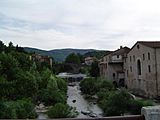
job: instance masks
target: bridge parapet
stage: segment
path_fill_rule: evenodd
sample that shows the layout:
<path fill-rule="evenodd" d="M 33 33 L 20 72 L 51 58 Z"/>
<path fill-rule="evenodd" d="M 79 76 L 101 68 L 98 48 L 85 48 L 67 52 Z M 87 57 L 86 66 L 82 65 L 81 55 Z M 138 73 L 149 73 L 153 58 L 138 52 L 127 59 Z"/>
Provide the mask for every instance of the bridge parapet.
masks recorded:
<path fill-rule="evenodd" d="M 150 106 L 146 107 L 143 107 L 141 110 L 141 114 L 145 116 L 145 120 L 160 120 L 160 106 Z"/>
<path fill-rule="evenodd" d="M 67 119 L 63 119 L 66 120 L 145 120 L 144 116 L 142 115 L 129 115 L 127 116 L 117 116 L 109 117 L 95 118 L 79 118 Z"/>

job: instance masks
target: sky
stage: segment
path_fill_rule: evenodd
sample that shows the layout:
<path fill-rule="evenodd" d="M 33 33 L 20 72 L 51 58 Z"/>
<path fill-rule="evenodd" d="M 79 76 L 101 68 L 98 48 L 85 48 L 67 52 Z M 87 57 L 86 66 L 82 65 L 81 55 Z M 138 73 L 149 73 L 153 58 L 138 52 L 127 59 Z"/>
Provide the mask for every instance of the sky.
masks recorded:
<path fill-rule="evenodd" d="M 121 46 L 125 46 L 132 47 L 136 41 L 160 41 L 160 0 L 0 0 L 0 39 L 7 45 L 11 40 L 15 45 L 17 44 L 24 47 L 31 47 L 38 48 L 46 50 L 66 48 L 96 49 L 105 50 L 115 50 Z"/>

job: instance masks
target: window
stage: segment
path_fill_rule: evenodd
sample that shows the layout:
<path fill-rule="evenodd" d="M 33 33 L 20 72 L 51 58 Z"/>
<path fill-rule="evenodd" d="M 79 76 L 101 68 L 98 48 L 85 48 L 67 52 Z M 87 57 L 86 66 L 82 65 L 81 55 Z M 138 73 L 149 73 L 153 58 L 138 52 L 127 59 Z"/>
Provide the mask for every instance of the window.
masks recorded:
<path fill-rule="evenodd" d="M 132 57 L 130 55 L 130 63 L 132 61 Z"/>
<path fill-rule="evenodd" d="M 107 62 L 105 65 L 105 68 L 107 68 Z"/>
<path fill-rule="evenodd" d="M 148 65 L 148 70 L 149 74 L 151 71 L 151 67 L 152 66 Z"/>
<path fill-rule="evenodd" d="M 113 73 L 113 77 L 115 80 L 115 73 Z"/>
<path fill-rule="evenodd" d="M 119 58 L 119 55 L 117 55 L 117 58 Z"/>
<path fill-rule="evenodd" d="M 148 60 L 150 60 L 150 53 L 148 51 Z"/>
<path fill-rule="evenodd" d="M 145 60 L 145 54 L 143 54 L 143 60 Z"/>
<path fill-rule="evenodd" d="M 139 45 L 137 45 L 138 50 L 139 49 Z"/>
<path fill-rule="evenodd" d="M 127 78 L 128 76 L 128 69 L 127 71 Z"/>
<path fill-rule="evenodd" d="M 132 72 L 132 66 L 130 66 L 130 72 Z"/>
<path fill-rule="evenodd" d="M 135 55 L 133 55 L 133 59 L 135 63 Z"/>
<path fill-rule="evenodd" d="M 138 75 L 141 75 L 141 64 L 140 60 L 137 60 L 137 69 Z"/>

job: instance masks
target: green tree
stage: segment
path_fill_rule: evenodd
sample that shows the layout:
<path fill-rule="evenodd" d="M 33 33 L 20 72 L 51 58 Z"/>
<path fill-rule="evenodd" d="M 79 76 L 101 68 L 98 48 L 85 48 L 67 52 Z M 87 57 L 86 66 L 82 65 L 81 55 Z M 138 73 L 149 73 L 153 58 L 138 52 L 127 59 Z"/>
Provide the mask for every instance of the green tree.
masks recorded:
<path fill-rule="evenodd" d="M 55 77 L 56 76 L 51 75 L 48 81 L 48 83 L 46 89 L 41 90 L 40 93 L 41 96 L 39 97 L 41 101 L 42 101 L 47 105 L 53 105 L 60 102 L 61 103 L 66 103 L 66 99 L 67 99 L 66 95 L 66 90 L 65 90 L 66 88 L 64 87 L 65 83 L 64 82 L 63 84 L 61 80 L 62 86 L 60 86 L 60 81 L 56 79 L 59 79 Z M 65 91 L 63 91 L 64 89 Z"/>
<path fill-rule="evenodd" d="M 0 101 L 0 119 L 24 119 L 28 118 L 33 119 L 37 117 L 37 115 L 34 108 L 35 108 L 35 105 L 28 99 L 22 99 L 24 100 L 11 101 L 3 102 L 5 101 Z"/>
<path fill-rule="evenodd" d="M 111 81 L 107 80 L 103 78 L 98 78 L 97 82 L 98 81 L 97 85 L 99 82 L 99 88 L 100 88 L 98 92 L 97 93 L 98 98 L 98 102 L 101 107 L 103 107 L 104 102 L 108 99 L 109 95 L 109 92 L 110 94 L 113 90 L 114 92 L 114 87 Z"/>
<path fill-rule="evenodd" d="M 79 57 L 80 61 L 80 63 L 84 63 L 84 56 L 79 53 L 76 55 Z"/>
<path fill-rule="evenodd" d="M 86 78 L 80 82 L 80 87 L 82 88 L 80 88 L 83 93 L 85 94 L 92 95 L 96 94 L 99 89 L 99 86 L 96 84 L 98 83 L 96 79 L 94 78 Z"/>
<path fill-rule="evenodd" d="M 47 85 L 47 89 L 50 91 L 57 91 L 58 89 L 57 81 L 55 77 L 52 75 L 51 75 Z"/>
<path fill-rule="evenodd" d="M 20 52 L 23 53 L 21 52 L 26 53 L 23 47 L 18 47 L 20 46 L 16 45 L 16 51 L 18 52 Z"/>
<path fill-rule="evenodd" d="M 36 99 L 38 90 L 38 86 L 35 76 L 31 73 L 27 71 L 27 72 L 22 71 L 17 74 L 16 86 L 14 86 L 18 88 L 16 88 L 17 92 L 17 98 L 19 95 L 19 98 L 27 97 L 31 97 L 34 101 Z"/>
<path fill-rule="evenodd" d="M 16 75 L 18 72 L 20 68 L 19 69 L 19 64 L 17 60 L 18 59 L 15 59 L 10 53 L 8 54 L 0 54 L 1 68 L 0 74 L 5 76 L 8 81 L 12 81 L 16 79 Z"/>
<path fill-rule="evenodd" d="M 14 97 L 15 93 L 15 86 L 14 88 L 15 84 L 13 81 L 8 81 L 2 76 L 0 76 L 0 89 L 1 87 L 0 94 L 0 100 L 5 99 L 7 100 L 10 99 L 8 100 L 13 99 L 16 97 Z"/>
<path fill-rule="evenodd" d="M 57 85 L 58 87 L 61 91 L 66 93 L 67 91 L 67 85 L 66 81 L 61 78 L 57 78 L 56 81 L 57 81 Z"/>
<path fill-rule="evenodd" d="M 51 75 L 52 75 L 52 72 L 47 68 L 43 69 L 40 73 L 41 77 L 41 81 L 38 81 L 39 85 L 39 89 L 42 89 L 47 88 L 47 85 Z"/>
<path fill-rule="evenodd" d="M 56 104 L 52 107 L 50 108 L 49 109 L 47 113 L 47 115 L 51 118 L 70 118 L 75 117 L 79 114 L 75 111 L 75 109 L 67 105 L 67 104 L 58 103 Z"/>
<path fill-rule="evenodd" d="M 128 92 L 124 90 L 120 90 L 120 91 L 111 92 L 110 95 L 109 95 L 107 100 L 105 104 L 104 102 L 104 108 L 103 106 L 104 114 L 107 116 L 118 116 L 124 114 L 127 110 L 129 103 L 131 99 L 131 97 L 128 93 Z"/>
<path fill-rule="evenodd" d="M 6 48 L 6 47 L 2 41 L 0 41 L 0 53 L 4 51 Z"/>
<path fill-rule="evenodd" d="M 93 77 L 98 77 L 100 75 L 99 70 L 98 62 L 96 61 L 91 64 L 90 75 Z"/>
<path fill-rule="evenodd" d="M 33 63 L 29 58 L 29 54 L 28 56 L 27 54 L 14 51 L 10 52 L 10 54 L 17 60 L 19 64 L 19 68 L 25 70 L 29 70 Z"/>
<path fill-rule="evenodd" d="M 74 53 L 72 53 L 68 55 L 65 60 L 65 63 L 71 63 L 76 64 L 80 64 L 80 59 L 78 55 Z"/>
<path fill-rule="evenodd" d="M 8 47 L 6 49 L 7 54 L 8 53 L 16 50 L 15 49 L 15 48 L 12 42 L 9 42 Z"/>
<path fill-rule="evenodd" d="M 148 100 L 144 100 L 140 99 L 142 100 L 131 100 L 129 106 L 128 111 L 129 111 L 133 114 L 141 114 L 141 108 L 145 106 L 153 106 L 153 102 Z"/>
<path fill-rule="evenodd" d="M 100 90 L 110 91 L 114 89 L 114 86 L 112 82 L 106 79 L 102 78 L 98 78 L 97 81 L 99 82 L 100 86 Z"/>

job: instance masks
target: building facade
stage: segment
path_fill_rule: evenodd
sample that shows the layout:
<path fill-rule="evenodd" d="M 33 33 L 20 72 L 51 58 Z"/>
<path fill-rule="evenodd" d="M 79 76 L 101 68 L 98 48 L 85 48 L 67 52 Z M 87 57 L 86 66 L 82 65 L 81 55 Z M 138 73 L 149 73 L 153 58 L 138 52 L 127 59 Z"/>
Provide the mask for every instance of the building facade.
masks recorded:
<path fill-rule="evenodd" d="M 121 86 L 125 86 L 125 72 L 126 64 L 124 64 L 126 61 L 127 53 L 131 50 L 127 47 L 119 47 L 121 48 L 117 50 L 112 52 L 111 53 L 106 55 L 100 60 L 99 64 L 100 72 L 100 76 L 107 78 L 108 80 L 112 80 L 114 84 Z"/>
<path fill-rule="evenodd" d="M 95 61 L 96 61 L 98 60 L 94 57 L 86 57 L 85 59 L 85 63 L 86 65 L 90 65 Z"/>
<path fill-rule="evenodd" d="M 48 63 L 52 69 L 53 63 L 53 59 L 51 57 L 47 56 L 45 56 L 38 54 L 34 53 L 36 54 L 32 54 L 30 57 L 30 60 L 41 62 L 41 63 L 44 62 Z"/>
<path fill-rule="evenodd" d="M 160 96 L 160 42 L 149 42 L 139 41 L 133 46 L 127 56 L 128 56 L 126 65 L 127 67 L 125 77 L 127 81 L 127 87 L 135 93 L 139 95 L 145 96 L 148 97 L 155 97 Z"/>

